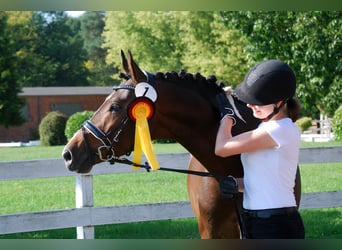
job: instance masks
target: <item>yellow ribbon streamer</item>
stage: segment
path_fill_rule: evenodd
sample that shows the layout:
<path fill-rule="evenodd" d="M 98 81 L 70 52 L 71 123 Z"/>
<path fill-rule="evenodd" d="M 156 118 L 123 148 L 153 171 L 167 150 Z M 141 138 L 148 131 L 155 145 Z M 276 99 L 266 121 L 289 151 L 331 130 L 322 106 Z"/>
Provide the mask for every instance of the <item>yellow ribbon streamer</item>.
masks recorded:
<path fill-rule="evenodd" d="M 148 124 L 147 119 L 149 112 L 153 112 L 148 104 L 142 102 L 138 103 L 133 107 L 132 114 L 136 119 L 135 136 L 134 153 L 133 158 L 133 162 L 141 164 L 142 158 L 142 151 L 144 153 L 152 169 L 152 170 L 156 170 L 160 168 L 154 149 L 152 145 L 150 133 Z M 138 170 L 141 168 L 133 166 L 132 170 Z"/>

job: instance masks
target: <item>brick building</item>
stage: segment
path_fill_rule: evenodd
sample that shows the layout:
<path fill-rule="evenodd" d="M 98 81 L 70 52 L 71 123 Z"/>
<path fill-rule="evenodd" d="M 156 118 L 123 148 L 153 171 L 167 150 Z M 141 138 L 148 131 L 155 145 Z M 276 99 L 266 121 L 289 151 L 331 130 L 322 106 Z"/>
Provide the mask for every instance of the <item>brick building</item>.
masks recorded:
<path fill-rule="evenodd" d="M 26 142 L 30 140 L 36 140 L 38 137 L 38 128 L 41 121 L 45 116 L 48 113 L 52 111 L 59 111 L 69 116 L 77 112 L 87 110 L 95 111 L 102 104 L 105 99 L 112 91 L 112 87 L 34 87 L 30 88 L 23 88 L 19 96 L 26 99 L 26 105 L 22 111 L 27 122 L 18 127 L 11 127 L 7 128 L 0 126 L 0 142 L 15 142 L 19 141 Z"/>

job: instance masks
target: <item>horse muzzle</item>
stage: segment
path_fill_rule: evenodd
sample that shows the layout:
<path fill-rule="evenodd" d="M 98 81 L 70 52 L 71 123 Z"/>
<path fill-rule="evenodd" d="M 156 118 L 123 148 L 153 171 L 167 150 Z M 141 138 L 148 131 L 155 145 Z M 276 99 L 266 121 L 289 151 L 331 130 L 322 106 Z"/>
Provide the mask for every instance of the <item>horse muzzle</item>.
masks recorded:
<path fill-rule="evenodd" d="M 62 152 L 62 156 L 64 160 L 65 167 L 70 171 L 78 173 L 86 173 L 90 172 L 93 166 L 93 165 L 89 160 L 85 159 L 82 161 L 76 162 L 74 159 L 72 152 L 66 146 L 63 150 Z M 77 159 L 80 160 L 81 158 Z"/>

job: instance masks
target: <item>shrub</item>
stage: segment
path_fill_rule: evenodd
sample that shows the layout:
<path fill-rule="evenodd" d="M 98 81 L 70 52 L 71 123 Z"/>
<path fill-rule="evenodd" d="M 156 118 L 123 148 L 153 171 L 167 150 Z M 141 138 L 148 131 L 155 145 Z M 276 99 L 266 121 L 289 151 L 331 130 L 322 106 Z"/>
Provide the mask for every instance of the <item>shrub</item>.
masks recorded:
<path fill-rule="evenodd" d="M 66 123 L 65 131 L 65 135 L 68 141 L 69 140 L 70 140 L 74 134 L 75 133 L 79 130 L 82 124 L 92 116 L 94 112 L 92 111 L 84 111 L 82 112 L 78 112 L 74 114 L 69 117 Z"/>
<path fill-rule="evenodd" d="M 342 141 L 342 104 L 335 112 L 332 121 L 332 128 L 334 135 L 335 140 L 340 141 Z"/>
<path fill-rule="evenodd" d="M 61 145 L 66 143 L 66 138 L 64 134 L 65 127 L 67 119 L 67 116 L 57 111 L 52 111 L 54 112 L 49 112 L 42 120 L 39 126 L 39 134 L 40 140 L 42 145 L 46 146 Z"/>
<path fill-rule="evenodd" d="M 308 129 L 312 126 L 312 118 L 308 117 L 303 117 L 299 119 L 294 123 L 297 125 L 301 132 L 302 132 Z"/>

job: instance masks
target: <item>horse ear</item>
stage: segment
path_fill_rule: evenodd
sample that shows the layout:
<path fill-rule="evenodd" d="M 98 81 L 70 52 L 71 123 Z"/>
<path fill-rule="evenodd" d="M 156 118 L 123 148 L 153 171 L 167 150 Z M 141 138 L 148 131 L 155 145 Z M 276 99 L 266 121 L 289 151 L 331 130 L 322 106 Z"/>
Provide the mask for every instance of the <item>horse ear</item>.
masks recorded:
<path fill-rule="evenodd" d="M 147 77 L 146 76 L 143 72 L 135 62 L 133 59 L 133 57 L 131 51 L 128 51 L 128 65 L 129 71 L 131 75 L 133 82 L 133 83 L 137 84 L 140 82 L 145 82 L 147 81 Z"/>
<path fill-rule="evenodd" d="M 122 67 L 127 74 L 129 73 L 129 70 L 127 60 L 123 51 L 122 49 L 121 52 L 121 61 Z"/>

